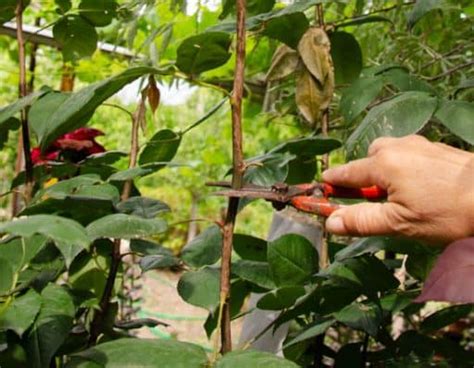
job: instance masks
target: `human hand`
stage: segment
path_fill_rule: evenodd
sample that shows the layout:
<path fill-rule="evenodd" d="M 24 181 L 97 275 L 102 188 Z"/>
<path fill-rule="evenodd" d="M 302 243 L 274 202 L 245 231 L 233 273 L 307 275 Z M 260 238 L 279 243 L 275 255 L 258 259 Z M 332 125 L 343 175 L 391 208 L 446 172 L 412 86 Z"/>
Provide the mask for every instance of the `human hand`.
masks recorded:
<path fill-rule="evenodd" d="M 444 244 L 474 235 L 474 154 L 439 143 L 432 143 L 420 136 L 414 135 L 402 138 L 380 138 L 374 141 L 369 148 L 368 157 L 323 172 L 323 180 L 331 184 L 352 187 L 360 187 L 376 185 L 388 191 L 388 200 L 384 203 L 362 203 L 344 207 L 331 214 L 326 223 L 326 227 L 329 232 L 341 235 L 366 236 L 375 235 L 401 235 L 438 244 Z"/>

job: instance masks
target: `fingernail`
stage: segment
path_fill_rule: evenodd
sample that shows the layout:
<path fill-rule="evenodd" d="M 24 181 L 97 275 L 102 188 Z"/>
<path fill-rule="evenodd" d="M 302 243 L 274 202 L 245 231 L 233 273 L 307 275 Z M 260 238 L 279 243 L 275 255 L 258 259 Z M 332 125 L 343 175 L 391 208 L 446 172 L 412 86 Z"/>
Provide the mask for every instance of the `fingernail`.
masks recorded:
<path fill-rule="evenodd" d="M 346 230 L 343 219 L 341 216 L 337 215 L 331 215 L 326 221 L 326 228 L 329 232 L 337 234 L 345 234 Z"/>

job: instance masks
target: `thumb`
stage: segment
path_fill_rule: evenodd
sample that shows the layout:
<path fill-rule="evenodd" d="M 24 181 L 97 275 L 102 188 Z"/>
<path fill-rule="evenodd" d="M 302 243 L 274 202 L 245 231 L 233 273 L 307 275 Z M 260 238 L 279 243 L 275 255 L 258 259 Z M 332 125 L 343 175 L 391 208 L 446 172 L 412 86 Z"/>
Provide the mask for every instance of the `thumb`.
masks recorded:
<path fill-rule="evenodd" d="M 326 221 L 326 229 L 330 232 L 339 235 L 364 236 L 389 234 L 393 233 L 393 222 L 395 210 L 394 204 L 390 203 L 363 203 L 344 207 L 334 212 Z"/>

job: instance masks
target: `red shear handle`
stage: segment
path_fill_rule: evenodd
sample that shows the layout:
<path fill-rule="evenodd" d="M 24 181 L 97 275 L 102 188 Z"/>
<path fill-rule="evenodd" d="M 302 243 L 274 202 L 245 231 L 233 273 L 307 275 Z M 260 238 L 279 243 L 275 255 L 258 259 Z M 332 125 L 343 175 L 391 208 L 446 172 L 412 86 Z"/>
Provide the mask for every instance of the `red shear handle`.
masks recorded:
<path fill-rule="evenodd" d="M 362 188 L 351 188 L 336 186 L 329 184 L 325 183 L 321 185 L 325 197 L 347 198 L 356 199 L 366 199 L 372 201 L 382 200 L 387 198 L 387 191 L 377 186 L 374 186 Z"/>
<path fill-rule="evenodd" d="M 310 196 L 294 196 L 290 202 L 292 206 L 301 211 L 313 214 L 320 216 L 328 217 L 336 210 L 340 208 L 340 205 L 329 202 L 327 198 L 316 197 Z"/>

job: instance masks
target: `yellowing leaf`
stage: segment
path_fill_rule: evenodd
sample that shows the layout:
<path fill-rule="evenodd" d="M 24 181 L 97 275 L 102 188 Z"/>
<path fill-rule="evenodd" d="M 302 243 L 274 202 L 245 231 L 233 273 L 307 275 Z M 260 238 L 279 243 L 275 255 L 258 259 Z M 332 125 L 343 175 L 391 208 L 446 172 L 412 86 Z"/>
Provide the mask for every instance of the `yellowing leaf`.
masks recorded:
<path fill-rule="evenodd" d="M 330 52 L 330 42 L 328 37 L 324 30 L 312 27 L 302 37 L 298 45 L 298 52 L 306 67 L 313 76 L 321 85 L 325 85 L 328 79 L 334 79 L 333 67 Z"/>
<path fill-rule="evenodd" d="M 273 56 L 271 65 L 268 71 L 266 78 L 267 81 L 276 81 L 281 80 L 289 76 L 295 72 L 299 63 L 300 59 L 297 52 L 286 45 L 281 45 L 276 51 Z"/>
<path fill-rule="evenodd" d="M 329 81 L 323 86 L 320 85 L 309 71 L 305 69 L 301 72 L 297 81 L 295 99 L 296 97 L 296 103 L 300 112 L 307 122 L 314 128 L 320 119 L 321 112 L 328 108 L 334 91 L 334 81 L 333 79 Z"/>
<path fill-rule="evenodd" d="M 159 106 L 160 102 L 160 91 L 157 85 L 156 81 L 153 76 L 149 76 L 149 82 L 147 90 L 147 96 L 150 107 L 153 113 L 154 114 Z"/>

